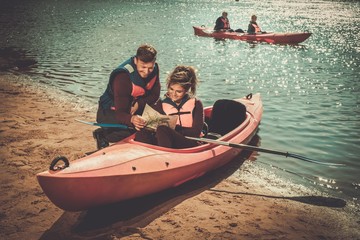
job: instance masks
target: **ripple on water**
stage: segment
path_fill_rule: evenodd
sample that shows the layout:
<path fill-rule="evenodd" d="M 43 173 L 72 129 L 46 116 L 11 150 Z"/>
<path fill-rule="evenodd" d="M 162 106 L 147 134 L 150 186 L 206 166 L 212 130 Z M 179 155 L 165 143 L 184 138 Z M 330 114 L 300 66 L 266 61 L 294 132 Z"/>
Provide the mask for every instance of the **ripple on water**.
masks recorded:
<path fill-rule="evenodd" d="M 207 106 L 220 98 L 238 98 L 249 93 L 261 92 L 264 103 L 264 112 L 259 134 L 261 147 L 287 150 L 325 161 L 339 161 L 347 163 L 350 167 L 343 169 L 328 169 L 301 162 L 261 153 L 256 160 L 260 162 L 274 162 L 281 168 L 304 175 L 325 188 L 330 184 L 337 193 L 345 193 L 352 197 L 358 196 L 358 174 L 360 163 L 357 158 L 359 152 L 360 80 L 360 37 L 357 33 L 360 26 L 360 7 L 356 1 L 272 1 L 266 4 L 261 1 L 234 1 L 226 4 L 222 1 L 201 0 L 197 1 L 116 1 L 92 1 L 90 5 L 80 1 L 48 1 L 44 4 L 34 4 L 34 0 L 28 0 L 17 6 L 8 1 L 0 10 L 0 36 L 0 45 L 6 47 L 10 45 L 27 50 L 27 54 L 34 56 L 39 64 L 28 72 L 34 80 L 84 99 L 96 108 L 97 99 L 106 86 L 111 70 L 133 54 L 140 43 L 152 43 L 158 50 L 158 62 L 160 66 L 160 78 L 163 87 L 169 72 L 179 63 L 196 66 L 201 82 L 197 94 Z M 265 31 L 288 32 L 308 31 L 313 33 L 309 39 L 297 46 L 261 44 L 249 44 L 245 42 L 229 40 L 222 41 L 194 36 L 192 25 L 212 26 L 224 7 L 228 11 L 232 27 L 246 29 L 250 16 L 255 12 L 258 16 L 258 22 Z M 349 21 L 353 24 L 338 24 Z"/>

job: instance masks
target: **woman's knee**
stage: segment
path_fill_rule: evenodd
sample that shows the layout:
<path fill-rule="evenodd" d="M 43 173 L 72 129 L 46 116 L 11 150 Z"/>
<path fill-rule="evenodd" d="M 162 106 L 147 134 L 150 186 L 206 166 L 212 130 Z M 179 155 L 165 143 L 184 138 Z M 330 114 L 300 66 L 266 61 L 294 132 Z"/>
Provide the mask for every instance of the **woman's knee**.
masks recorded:
<path fill-rule="evenodd" d="M 137 141 L 150 144 L 155 144 L 156 142 L 154 137 L 154 133 L 151 132 L 143 129 L 143 130 L 136 132 L 135 137 L 135 139 L 133 140 Z"/>
<path fill-rule="evenodd" d="M 159 134 L 168 134 L 173 130 L 167 126 L 163 125 L 159 126 L 158 126 L 156 131 L 158 135 Z"/>

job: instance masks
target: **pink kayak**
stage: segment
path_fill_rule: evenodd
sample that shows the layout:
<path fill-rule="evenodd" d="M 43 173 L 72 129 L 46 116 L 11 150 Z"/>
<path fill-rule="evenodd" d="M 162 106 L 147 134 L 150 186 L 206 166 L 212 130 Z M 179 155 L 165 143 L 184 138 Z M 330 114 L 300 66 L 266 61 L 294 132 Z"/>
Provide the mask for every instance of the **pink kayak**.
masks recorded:
<path fill-rule="evenodd" d="M 199 27 L 193 26 L 195 35 L 205 37 L 211 37 L 219 39 L 231 39 L 244 41 L 259 42 L 265 42 L 273 44 L 297 44 L 303 42 L 311 36 L 311 33 L 307 32 L 295 33 L 262 33 L 252 34 L 232 32 L 215 31 L 212 29 L 203 27 Z"/>
<path fill-rule="evenodd" d="M 71 211 L 77 211 L 89 209 L 98 206 L 143 196 L 174 187 L 198 177 L 227 163 L 240 153 L 242 149 L 208 143 L 191 148 L 183 149 L 172 149 L 136 142 L 131 135 L 130 137 L 85 157 L 73 161 L 66 167 L 60 170 L 48 170 L 37 174 L 38 181 L 45 194 L 55 205 L 64 210 Z M 240 102 L 247 107 L 244 113 L 245 120 L 231 131 L 221 136 L 219 140 L 235 143 L 247 144 L 256 133 L 263 113 L 263 106 L 259 93 L 233 101 Z M 212 119 L 213 107 L 206 107 L 205 111 L 206 119 Z M 223 116 L 223 120 L 230 119 Z"/>

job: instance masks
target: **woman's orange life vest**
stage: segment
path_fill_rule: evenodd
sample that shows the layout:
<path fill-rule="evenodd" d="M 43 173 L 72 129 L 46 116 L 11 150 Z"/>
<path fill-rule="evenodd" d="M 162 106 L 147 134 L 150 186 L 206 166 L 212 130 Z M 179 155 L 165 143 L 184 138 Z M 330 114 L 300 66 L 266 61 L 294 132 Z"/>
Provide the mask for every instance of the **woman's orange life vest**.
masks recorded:
<path fill-rule="evenodd" d="M 170 98 L 167 98 L 163 100 L 162 105 L 163 110 L 166 114 L 167 115 L 178 115 L 177 124 L 181 126 L 182 127 L 192 127 L 193 123 L 193 111 L 195 107 L 195 103 L 196 99 L 194 98 L 189 98 L 189 97 L 179 105 L 177 105 L 173 102 L 172 102 Z"/>
<path fill-rule="evenodd" d="M 224 25 L 223 29 L 230 29 L 230 24 L 228 19 L 226 18 L 221 18 L 222 21 Z"/>
<path fill-rule="evenodd" d="M 252 25 L 255 29 L 255 33 L 261 32 L 261 31 L 260 27 L 256 24 L 252 24 Z"/>

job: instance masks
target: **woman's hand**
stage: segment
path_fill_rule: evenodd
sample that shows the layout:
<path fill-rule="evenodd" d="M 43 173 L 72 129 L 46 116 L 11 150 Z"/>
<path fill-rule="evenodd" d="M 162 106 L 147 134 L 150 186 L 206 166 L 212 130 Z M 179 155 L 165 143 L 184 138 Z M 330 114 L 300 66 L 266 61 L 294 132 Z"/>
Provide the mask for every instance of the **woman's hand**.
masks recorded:
<path fill-rule="evenodd" d="M 131 107 L 130 114 L 134 115 L 136 111 L 137 111 L 139 106 L 137 101 L 136 103 L 135 101 L 135 104 Z"/>
<path fill-rule="evenodd" d="M 142 117 L 137 115 L 133 115 L 131 118 L 131 122 L 134 126 L 137 131 L 139 131 L 146 126 L 146 122 Z"/>

